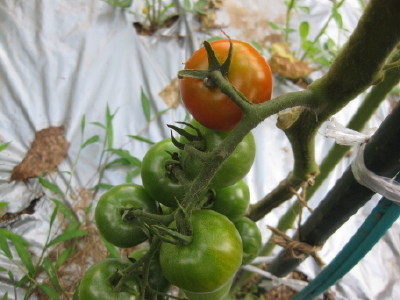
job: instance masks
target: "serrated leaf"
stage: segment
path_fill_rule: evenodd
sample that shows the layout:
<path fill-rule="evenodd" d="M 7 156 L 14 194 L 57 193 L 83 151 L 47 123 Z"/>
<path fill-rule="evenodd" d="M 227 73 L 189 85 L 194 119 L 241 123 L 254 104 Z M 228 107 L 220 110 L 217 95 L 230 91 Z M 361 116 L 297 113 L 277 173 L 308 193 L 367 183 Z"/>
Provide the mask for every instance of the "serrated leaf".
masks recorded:
<path fill-rule="evenodd" d="M 49 190 L 63 198 L 65 197 L 63 191 L 56 185 L 52 183 L 48 180 L 43 177 L 39 177 L 39 183 L 45 188 Z"/>
<path fill-rule="evenodd" d="M 307 37 L 309 33 L 310 25 L 309 27 L 309 22 L 304 21 L 302 22 L 301 23 L 299 29 L 300 36 L 302 40 L 305 40 Z"/>
<path fill-rule="evenodd" d="M 133 135 L 128 135 L 128 137 L 135 139 L 139 141 L 147 143 L 151 145 L 155 144 L 155 143 L 145 138 L 139 136 Z"/>
<path fill-rule="evenodd" d="M 2 151 L 6 149 L 9 145 L 11 142 L 7 142 L 0 145 L 0 151 Z"/>
<path fill-rule="evenodd" d="M 147 121 L 148 122 L 152 121 L 151 120 L 151 106 L 150 101 L 147 96 L 144 92 L 142 88 L 141 91 L 141 99 L 142 109 L 144 114 Z"/>
<path fill-rule="evenodd" d="M 69 230 L 64 232 L 56 237 L 45 246 L 45 248 L 48 248 L 58 243 L 64 242 L 75 238 L 85 236 L 89 234 L 86 231 L 77 229 L 79 230 Z"/>
<path fill-rule="evenodd" d="M 58 294 L 55 289 L 48 284 L 44 283 L 43 284 L 39 284 L 38 287 L 50 298 L 48 299 L 56 300 L 60 299 Z"/>
<path fill-rule="evenodd" d="M 82 149 L 91 144 L 98 142 L 100 139 L 101 138 L 97 135 L 96 135 L 94 136 L 93 136 L 88 139 L 81 145 L 81 149 Z"/>

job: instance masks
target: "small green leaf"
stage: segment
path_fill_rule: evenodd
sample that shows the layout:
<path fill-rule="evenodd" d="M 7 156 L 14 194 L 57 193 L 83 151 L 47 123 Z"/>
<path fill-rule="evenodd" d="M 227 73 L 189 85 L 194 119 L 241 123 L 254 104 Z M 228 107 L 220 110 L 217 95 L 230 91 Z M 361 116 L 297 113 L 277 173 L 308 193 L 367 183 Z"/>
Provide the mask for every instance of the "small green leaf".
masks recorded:
<path fill-rule="evenodd" d="M 4 268 L 0 266 L 0 272 L 8 272 L 9 270 Z"/>
<path fill-rule="evenodd" d="M 147 143 L 152 145 L 155 144 L 155 143 L 149 140 L 139 136 L 133 135 L 128 135 L 128 137 L 135 139 L 139 141 Z"/>
<path fill-rule="evenodd" d="M 131 155 L 129 151 L 128 150 L 118 149 L 109 149 L 107 150 L 114 154 L 115 154 L 122 158 L 128 160 L 131 165 L 136 166 L 141 166 L 141 161 L 137 158 Z"/>
<path fill-rule="evenodd" d="M 60 299 L 58 294 L 55 289 L 48 284 L 44 283 L 43 284 L 39 284 L 38 287 L 50 298 L 48 299 L 56 300 Z"/>
<path fill-rule="evenodd" d="M 273 22 L 268 22 L 269 25 L 272 29 L 277 30 L 282 30 L 282 27 L 277 24 Z"/>
<path fill-rule="evenodd" d="M 124 8 L 127 8 L 131 6 L 132 2 L 132 0 L 102 0 L 112 6 Z"/>
<path fill-rule="evenodd" d="M 104 183 L 100 183 L 96 185 L 92 188 L 95 189 L 103 189 L 108 190 L 112 188 L 114 186 L 109 184 Z"/>
<path fill-rule="evenodd" d="M 89 234 L 86 231 L 82 230 L 67 230 L 53 239 L 53 240 L 46 245 L 45 248 L 48 248 L 58 243 L 67 241 L 75 238 L 85 236 Z"/>
<path fill-rule="evenodd" d="M 30 274 L 34 274 L 35 272 L 35 268 L 33 265 L 32 261 L 32 257 L 28 249 L 27 248 L 29 244 L 22 237 L 15 235 L 11 235 L 10 238 L 14 245 L 16 251 L 21 259 L 22 263 L 24 264 Z"/>
<path fill-rule="evenodd" d="M 48 180 L 43 177 L 39 177 L 39 183 L 45 188 L 46 188 L 56 194 L 63 198 L 65 197 L 65 196 L 62 190 L 56 185 L 52 183 Z"/>
<path fill-rule="evenodd" d="M 90 123 L 96 126 L 100 127 L 104 129 L 106 129 L 106 126 L 103 124 L 99 122 L 92 122 Z"/>
<path fill-rule="evenodd" d="M 72 224 L 79 224 L 79 222 L 74 214 L 69 207 L 68 207 L 62 202 L 56 199 L 52 198 L 49 199 L 55 204 L 58 211 L 62 213 Z"/>
<path fill-rule="evenodd" d="M 390 94 L 399 94 L 400 92 L 400 88 L 395 88 L 391 90 Z"/>
<path fill-rule="evenodd" d="M 127 173 L 126 178 L 126 183 L 131 183 L 133 180 L 133 178 L 141 173 L 141 168 L 137 168 Z"/>
<path fill-rule="evenodd" d="M 8 259 L 12 259 L 13 257 L 12 253 L 9 247 L 7 239 L 3 235 L 0 230 L 0 249 Z M 1 231 L 1 227 L 0 229 Z"/>
<path fill-rule="evenodd" d="M 21 287 L 26 285 L 30 280 L 29 276 L 27 275 L 23 276 L 15 285 L 17 287 Z M 14 279 L 10 280 L 13 281 L 13 280 Z"/>
<path fill-rule="evenodd" d="M 8 300 L 8 292 L 6 292 L 2 298 L 2 300 Z"/>
<path fill-rule="evenodd" d="M 86 123 L 86 119 L 84 114 L 81 119 L 81 134 L 83 134 L 85 129 Z"/>
<path fill-rule="evenodd" d="M 2 151 L 6 149 L 9 145 L 11 142 L 7 142 L 0 145 L 0 151 Z"/>
<path fill-rule="evenodd" d="M 144 92 L 142 88 L 141 90 L 141 101 L 143 112 L 148 123 L 149 122 L 151 121 L 151 106 L 150 101 L 147 96 Z"/>
<path fill-rule="evenodd" d="M 82 149 L 91 144 L 98 142 L 100 138 L 98 135 L 94 135 L 96 136 L 93 136 L 88 139 L 81 145 L 81 149 Z"/>
<path fill-rule="evenodd" d="M 57 269 L 66 262 L 69 257 L 71 257 L 74 252 L 72 247 L 69 247 L 65 249 L 58 255 L 57 260 L 55 263 L 55 268 Z"/>
<path fill-rule="evenodd" d="M 62 292 L 63 290 L 63 289 L 60 284 L 58 279 L 57 276 L 56 270 L 50 258 L 46 257 L 43 261 L 43 265 L 46 272 L 50 281 L 57 290 Z"/>
<path fill-rule="evenodd" d="M 256 42 L 257 41 L 252 41 L 251 44 L 259 53 L 262 53 L 263 52 L 263 48 L 260 43 Z"/>
<path fill-rule="evenodd" d="M 109 254 L 108 257 L 113 258 L 119 258 L 121 257 L 120 253 L 116 247 L 114 245 L 107 241 L 102 237 L 101 238 L 101 239 Z"/>
<path fill-rule="evenodd" d="M 309 22 L 304 21 L 302 22 L 301 23 L 299 29 L 300 36 L 302 40 L 305 40 L 307 37 L 309 33 L 310 25 L 309 27 Z"/>
<path fill-rule="evenodd" d="M 344 28 L 343 27 L 343 22 L 341 14 L 338 12 L 337 8 L 334 8 L 332 14 L 333 17 L 339 28 L 340 29 Z"/>

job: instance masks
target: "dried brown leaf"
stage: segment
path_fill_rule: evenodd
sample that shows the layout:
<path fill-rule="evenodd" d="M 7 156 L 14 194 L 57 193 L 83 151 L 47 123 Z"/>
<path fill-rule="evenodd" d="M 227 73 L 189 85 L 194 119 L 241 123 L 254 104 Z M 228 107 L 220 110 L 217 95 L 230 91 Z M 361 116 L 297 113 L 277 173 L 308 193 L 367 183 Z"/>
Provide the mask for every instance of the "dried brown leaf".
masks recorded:
<path fill-rule="evenodd" d="M 167 106 L 172 108 L 176 108 L 178 107 L 180 103 L 179 98 L 180 100 L 179 89 L 179 80 L 178 78 L 174 78 L 169 85 L 166 86 L 159 94 L 159 95 Z"/>
<path fill-rule="evenodd" d="M 53 170 L 60 164 L 67 154 L 68 149 L 70 144 L 66 140 L 64 136 L 64 126 L 58 127 L 50 127 L 36 132 L 35 137 L 30 149 L 21 163 L 14 167 L 11 177 L 11 181 L 16 180 L 16 181 L 20 180 L 24 181 L 29 178 L 36 177 L 42 174 Z"/>
<path fill-rule="evenodd" d="M 314 71 L 307 62 L 302 61 L 295 57 L 292 54 L 287 43 L 274 43 L 272 46 L 272 54 L 271 58 L 269 62 L 271 69 L 273 73 L 278 74 L 291 79 L 295 79 L 302 78 L 308 75 Z"/>

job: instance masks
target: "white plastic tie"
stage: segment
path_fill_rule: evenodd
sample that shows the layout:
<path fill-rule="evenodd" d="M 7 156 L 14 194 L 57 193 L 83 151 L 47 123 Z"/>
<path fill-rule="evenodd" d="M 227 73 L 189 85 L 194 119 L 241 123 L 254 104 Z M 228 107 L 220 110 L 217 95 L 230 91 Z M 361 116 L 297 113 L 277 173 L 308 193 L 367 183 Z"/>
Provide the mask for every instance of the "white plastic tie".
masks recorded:
<path fill-rule="evenodd" d="M 369 132 L 365 134 L 346 128 L 331 118 L 331 122 L 327 127 L 325 134 L 325 136 L 335 139 L 337 144 L 344 145 L 357 145 L 358 148 L 356 156 L 351 165 L 351 167 L 354 177 L 360 185 L 362 185 L 390 200 L 400 205 L 400 184 L 393 179 L 378 175 L 366 168 L 364 161 L 364 151 L 366 142 L 372 137 L 374 130 L 369 130 Z"/>
<path fill-rule="evenodd" d="M 274 275 L 259 268 L 251 265 L 246 265 L 242 267 L 242 268 L 248 271 L 256 273 L 270 280 L 271 280 L 272 284 L 273 287 L 277 287 L 281 285 L 284 285 L 289 287 L 297 291 L 301 291 L 304 287 L 308 285 L 308 282 L 303 281 L 294 279 L 286 278 L 281 278 L 274 276 Z"/>

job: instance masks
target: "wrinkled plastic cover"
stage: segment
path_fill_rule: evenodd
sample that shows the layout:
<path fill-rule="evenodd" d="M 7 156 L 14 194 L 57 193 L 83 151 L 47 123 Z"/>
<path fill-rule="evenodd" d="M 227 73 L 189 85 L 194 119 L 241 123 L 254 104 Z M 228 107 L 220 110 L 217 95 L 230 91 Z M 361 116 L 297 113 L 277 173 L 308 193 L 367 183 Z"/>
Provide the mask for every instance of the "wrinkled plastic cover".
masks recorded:
<path fill-rule="evenodd" d="M 0 153 L 0 200 L 9 202 L 8 212 L 17 212 L 27 207 L 32 200 L 40 198 L 33 215 L 24 215 L 17 221 L 2 225 L 23 236 L 32 244 L 32 251 L 39 254 L 45 242 L 53 205 L 49 199 L 54 196 L 33 178 L 26 183 L 9 181 L 13 169 L 26 155 L 37 131 L 53 126 L 64 126 L 66 139 L 70 144 L 67 157 L 58 167 L 58 171 L 49 174 L 47 178 L 64 190 L 70 181 L 73 193 L 78 193 L 79 189 L 92 187 L 98 180 L 98 164 L 105 134 L 103 129 L 92 122 L 105 123 L 106 106 L 115 116 L 113 120 L 114 132 L 113 148 L 128 150 L 134 157 L 142 158 L 149 145 L 132 139 L 128 135 L 138 135 L 156 142 L 170 135 L 165 124 L 184 120 L 187 114 L 182 106 L 170 110 L 148 124 L 141 103 L 141 90 L 151 100 L 152 118 L 168 107 L 159 94 L 176 76 L 183 63 L 208 35 L 198 30 L 199 25 L 190 13 L 184 13 L 171 28 L 161 30 L 152 36 L 137 36 L 131 21 L 138 20 L 138 16 L 111 6 L 99 0 L 49 1 L 34 0 L 28 1 L 3 0 L 0 5 L 0 136 L 2 143 L 11 142 L 8 148 Z M 386 235 L 358 265 L 335 286 L 337 299 L 394 299 L 400 294 L 399 271 L 400 225 L 397 221 Z M 275 125 L 276 116 L 267 119 L 254 130 L 257 142 L 257 157 L 253 168 L 246 178 L 251 188 L 251 201 L 255 202 L 271 190 L 290 171 L 293 161 L 289 144 L 284 135 Z M 223 8 L 217 13 L 217 20 L 233 38 L 251 41 L 271 33 L 267 21 L 280 22 L 286 13 L 283 1 L 273 0 L 254 0 L 243 3 L 238 0 L 225 0 Z M 328 263 L 348 240 L 380 198 L 376 197 L 347 222 L 325 245 L 319 255 Z M 331 1 L 300 1 L 299 4 L 311 7 L 310 14 L 305 16 L 312 23 L 310 35 L 315 35 L 330 14 Z M 344 26 L 351 31 L 356 25 L 360 12 L 357 1 L 346 1 L 341 10 Z M 309 203 L 314 208 L 352 160 L 347 158 L 336 169 Z M 259 224 L 265 241 L 270 235 L 265 225 L 275 226 L 279 218 L 292 203 L 288 202 L 275 210 Z M 125 182 L 126 169 L 116 167 L 106 171 L 102 182 L 115 185 Z M 322 128 L 317 141 L 317 155 L 320 162 L 334 141 L 324 137 Z M 361 100 L 357 98 L 335 117 L 340 123 L 345 124 Z M 377 127 L 389 110 L 389 105 L 384 103 L 368 126 Z M 15 294 L 4 272 L 0 277 L 0 297 L 8 290 L 10 299 Z M 309 258 L 299 269 L 312 278 L 320 271 Z M 300 88 L 298 86 L 276 82 L 274 96 Z M 95 135 L 100 135 L 100 141 L 84 148 L 77 163 L 76 159 L 83 141 Z M 17 278 L 21 272 L 1 255 L 0 266 L 13 269 Z M 338 36 L 335 26 L 330 26 L 329 32 L 335 40 Z M 134 0 L 133 8 L 139 9 L 143 3 Z M 82 138 L 82 117 L 87 121 Z M 19 290 L 18 298 L 22 298 L 24 292 Z M 214 29 L 213 34 L 221 35 L 220 31 Z M 340 35 L 340 39 L 343 43 L 347 37 Z M 133 182 L 140 183 L 140 175 Z M 73 176 L 67 173 L 74 169 Z M 316 72 L 313 76 L 317 78 L 320 74 Z"/>

